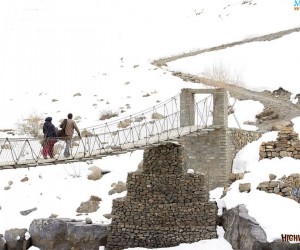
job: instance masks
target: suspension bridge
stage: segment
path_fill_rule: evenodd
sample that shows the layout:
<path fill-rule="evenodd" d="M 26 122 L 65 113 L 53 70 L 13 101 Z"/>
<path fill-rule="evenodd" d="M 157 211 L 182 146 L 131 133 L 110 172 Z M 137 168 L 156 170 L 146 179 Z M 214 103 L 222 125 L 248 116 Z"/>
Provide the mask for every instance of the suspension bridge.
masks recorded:
<path fill-rule="evenodd" d="M 63 156 L 63 153 L 66 142 L 61 138 L 57 138 L 57 142 L 54 147 L 54 158 L 44 159 L 42 155 L 42 150 L 41 139 L 37 138 L 0 138 L 0 170 L 25 167 L 31 167 L 39 165 L 45 165 L 99 159 L 106 156 L 120 154 L 130 152 L 150 146 L 170 141 L 175 141 L 182 136 L 191 134 L 195 132 L 205 132 L 216 129 L 214 128 L 227 126 L 228 100 L 227 93 L 222 89 L 182 89 L 181 93 L 155 106 L 143 111 L 127 117 L 91 127 L 86 128 L 81 131 L 81 137 L 74 136 L 71 145 L 71 155 L 67 158 Z"/>

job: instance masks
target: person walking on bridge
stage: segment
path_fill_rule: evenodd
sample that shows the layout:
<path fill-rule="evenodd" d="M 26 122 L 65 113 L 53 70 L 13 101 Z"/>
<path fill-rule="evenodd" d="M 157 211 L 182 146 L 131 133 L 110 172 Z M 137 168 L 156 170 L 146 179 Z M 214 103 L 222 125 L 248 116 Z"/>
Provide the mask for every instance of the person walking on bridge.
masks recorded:
<path fill-rule="evenodd" d="M 57 140 L 56 139 L 57 135 L 55 126 L 52 123 L 52 117 L 47 117 L 43 126 L 44 141 L 43 145 L 42 154 L 45 160 L 49 154 L 50 158 L 54 158 L 54 144 L 55 144 Z"/>
<path fill-rule="evenodd" d="M 64 153 L 64 157 L 68 158 L 70 155 L 71 142 L 74 132 L 75 129 L 79 137 L 81 137 L 81 135 L 76 123 L 72 118 L 73 118 L 73 114 L 71 113 L 70 112 L 67 116 L 68 119 L 66 119 L 58 126 L 61 128 L 65 127 L 65 139 L 66 143 Z"/>

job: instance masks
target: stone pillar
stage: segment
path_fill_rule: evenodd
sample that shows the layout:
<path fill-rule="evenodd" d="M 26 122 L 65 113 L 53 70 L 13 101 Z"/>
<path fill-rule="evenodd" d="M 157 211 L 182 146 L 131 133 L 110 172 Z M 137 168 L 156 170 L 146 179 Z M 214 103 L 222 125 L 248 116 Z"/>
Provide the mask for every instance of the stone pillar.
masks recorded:
<path fill-rule="evenodd" d="M 217 238 L 216 225 L 217 227 L 217 212 L 218 210 L 216 202 L 209 200 L 207 177 L 202 174 L 188 173 L 184 170 L 184 163 L 185 149 L 180 145 L 169 143 L 156 147 L 146 148 L 144 152 L 143 167 L 143 172 L 132 172 L 127 175 L 127 196 L 113 200 L 112 217 L 112 222 L 110 228 L 110 232 L 107 238 L 106 250 L 118 250 L 135 247 L 154 248 L 170 247 L 178 245 L 182 243 L 191 243 L 206 239 L 210 239 Z"/>
<path fill-rule="evenodd" d="M 227 94 L 225 90 L 223 89 L 216 89 L 215 93 L 213 93 L 213 118 L 213 126 L 219 127 L 223 127 L 227 128 L 228 126 L 228 103 Z"/>
<path fill-rule="evenodd" d="M 182 89 L 180 96 L 180 126 L 183 127 L 188 126 L 195 125 L 195 106 L 194 93 L 189 89 Z"/>

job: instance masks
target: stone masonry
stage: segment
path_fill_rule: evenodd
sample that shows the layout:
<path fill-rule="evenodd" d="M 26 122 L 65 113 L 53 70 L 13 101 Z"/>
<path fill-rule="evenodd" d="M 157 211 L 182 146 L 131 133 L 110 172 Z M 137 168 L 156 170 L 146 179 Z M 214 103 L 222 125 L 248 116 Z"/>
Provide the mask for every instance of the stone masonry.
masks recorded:
<path fill-rule="evenodd" d="M 232 170 L 232 164 L 237 152 L 243 148 L 247 144 L 260 138 L 261 133 L 253 131 L 247 131 L 239 129 L 220 128 L 211 130 L 203 131 L 184 136 L 180 140 L 180 142 L 186 149 L 185 167 L 194 169 L 195 173 L 203 173 L 208 178 L 210 190 L 224 185 L 228 182 L 230 174 Z"/>
<path fill-rule="evenodd" d="M 113 203 L 111 230 L 108 236 L 106 250 L 119 250 L 131 247 L 139 247 L 154 248 L 175 246 L 181 243 L 190 243 L 205 239 L 217 238 L 216 228 L 217 222 L 217 206 L 215 202 L 208 202 L 208 191 L 207 178 L 201 174 L 186 173 L 184 170 L 184 148 L 178 144 L 168 143 L 167 144 L 149 148 L 144 151 L 144 164 L 142 172 L 137 172 L 129 173 L 127 179 L 127 196 L 123 198 L 115 199 Z"/>
<path fill-rule="evenodd" d="M 287 177 L 283 176 L 277 180 L 276 181 L 277 176 L 273 174 L 270 174 L 269 179 L 269 181 L 260 182 L 257 188 L 257 189 L 269 193 L 273 193 L 287 198 L 292 199 L 299 203 L 300 203 L 300 174 L 298 173 L 293 173 Z"/>
<path fill-rule="evenodd" d="M 260 147 L 260 151 L 259 153 L 260 159 L 269 158 L 269 159 L 277 157 L 281 158 L 286 157 L 291 157 L 296 159 L 300 159 L 300 143 L 298 134 L 294 131 L 292 127 L 285 127 L 279 131 L 278 134 L 277 139 L 276 141 L 266 142 L 262 143 Z"/>
<path fill-rule="evenodd" d="M 228 105 L 227 94 L 224 89 L 182 89 L 180 97 L 180 126 L 191 126 L 195 125 L 195 94 L 213 94 L 213 124 L 205 129 L 199 131 L 195 133 L 181 137 L 180 142 L 186 149 L 187 154 L 185 160 L 185 164 L 186 168 L 192 168 L 197 173 L 203 173 L 207 178 L 209 182 L 209 188 L 210 190 L 220 186 L 224 186 L 228 181 L 229 175 L 231 172 L 233 159 L 235 158 L 236 153 L 244 147 L 248 143 L 258 139 L 261 135 L 261 133 L 251 131 L 247 131 L 239 129 L 228 129 Z"/>

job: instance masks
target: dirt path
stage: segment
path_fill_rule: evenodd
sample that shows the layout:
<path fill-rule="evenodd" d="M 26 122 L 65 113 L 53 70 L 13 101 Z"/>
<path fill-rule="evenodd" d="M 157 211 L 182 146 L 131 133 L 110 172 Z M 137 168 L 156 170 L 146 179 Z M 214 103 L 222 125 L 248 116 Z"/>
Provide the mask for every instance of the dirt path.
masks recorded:
<path fill-rule="evenodd" d="M 232 96 L 240 100 L 250 100 L 259 101 L 265 106 L 264 112 L 265 114 L 253 124 L 259 128 L 259 131 L 271 131 L 273 125 L 282 121 L 288 121 L 300 115 L 300 103 L 294 104 L 290 101 L 290 93 L 282 89 L 277 90 L 272 92 L 268 91 L 258 92 L 252 91 L 243 87 L 232 85 L 193 75 L 180 72 L 173 72 L 173 75 L 179 77 L 185 81 L 204 84 L 208 86 L 226 88 Z M 300 27 L 291 29 L 258 37 L 223 45 L 183 54 L 161 59 L 153 61 L 153 64 L 159 67 L 165 66 L 169 62 L 177 60 L 186 57 L 198 55 L 206 52 L 219 50 L 234 46 L 240 45 L 251 42 L 260 41 L 268 41 L 276 39 L 291 33 L 300 31 Z"/>

